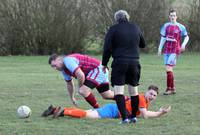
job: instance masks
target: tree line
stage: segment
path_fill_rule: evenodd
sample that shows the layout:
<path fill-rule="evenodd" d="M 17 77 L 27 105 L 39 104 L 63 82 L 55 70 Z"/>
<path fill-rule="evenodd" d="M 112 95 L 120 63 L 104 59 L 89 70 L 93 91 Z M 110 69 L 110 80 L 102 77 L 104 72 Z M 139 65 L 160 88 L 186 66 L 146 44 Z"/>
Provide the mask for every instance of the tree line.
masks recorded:
<path fill-rule="evenodd" d="M 61 54 L 75 52 L 86 52 L 90 44 L 96 43 L 96 46 L 100 45 L 97 52 L 101 52 L 103 42 L 105 34 L 110 25 L 115 23 L 113 15 L 117 10 L 122 9 L 126 10 L 130 15 L 130 19 L 138 24 L 141 28 L 147 43 L 148 47 L 143 51 L 147 53 L 157 51 L 157 47 L 159 43 L 160 36 L 159 34 L 160 28 L 164 22 L 166 22 L 168 18 L 168 11 L 171 3 L 166 0 L 159 1 L 157 0 L 87 0 L 0 0 L 0 55 L 47 55 L 55 52 Z M 200 12 L 200 0 L 193 0 L 187 19 L 180 19 L 181 23 L 185 24 L 188 29 L 190 38 L 191 39 L 188 47 L 190 51 L 200 51 L 200 45 L 199 47 L 200 38 L 199 34 L 200 30 L 199 24 Z"/>

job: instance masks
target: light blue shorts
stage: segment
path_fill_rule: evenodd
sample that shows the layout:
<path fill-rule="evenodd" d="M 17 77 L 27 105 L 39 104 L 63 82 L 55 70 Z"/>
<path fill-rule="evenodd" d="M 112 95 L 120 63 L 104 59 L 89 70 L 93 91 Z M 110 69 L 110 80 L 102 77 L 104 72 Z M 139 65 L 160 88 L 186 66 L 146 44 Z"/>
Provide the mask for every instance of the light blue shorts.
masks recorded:
<path fill-rule="evenodd" d="M 174 66 L 176 65 L 177 54 L 173 53 L 174 54 L 164 54 L 164 63 L 165 65 Z"/>
<path fill-rule="evenodd" d="M 119 113 L 117 105 L 114 103 L 111 103 L 107 104 L 97 109 L 96 109 L 99 114 L 100 118 L 119 118 Z"/>
<path fill-rule="evenodd" d="M 88 81 L 89 80 L 96 84 L 97 86 L 101 84 L 108 84 L 109 82 L 109 73 L 107 69 L 106 68 L 106 72 L 104 74 L 103 67 L 101 64 L 100 66 L 99 66 L 96 68 L 90 71 L 86 77 Z"/>

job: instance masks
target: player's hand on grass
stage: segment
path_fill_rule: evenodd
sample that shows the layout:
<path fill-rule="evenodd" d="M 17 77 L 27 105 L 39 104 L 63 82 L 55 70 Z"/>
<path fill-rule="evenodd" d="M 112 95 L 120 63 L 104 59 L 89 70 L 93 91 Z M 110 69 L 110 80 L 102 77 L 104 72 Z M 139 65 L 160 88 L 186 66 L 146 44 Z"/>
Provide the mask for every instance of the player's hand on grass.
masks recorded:
<path fill-rule="evenodd" d="M 74 98 L 71 99 L 71 100 L 73 104 L 73 105 L 77 107 L 78 105 L 77 100 Z"/>
<path fill-rule="evenodd" d="M 158 110 L 163 114 L 167 113 L 171 110 L 171 106 L 163 106 Z"/>

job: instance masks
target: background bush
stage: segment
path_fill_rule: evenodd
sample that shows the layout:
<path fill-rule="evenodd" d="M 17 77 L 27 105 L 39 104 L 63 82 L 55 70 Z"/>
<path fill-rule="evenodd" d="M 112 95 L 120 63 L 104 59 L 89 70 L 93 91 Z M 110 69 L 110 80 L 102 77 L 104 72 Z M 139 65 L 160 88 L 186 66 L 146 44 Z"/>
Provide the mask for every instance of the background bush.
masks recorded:
<path fill-rule="evenodd" d="M 144 51 L 147 52 L 155 52 L 159 43 L 160 35 L 159 33 L 161 25 L 168 20 L 168 10 L 172 7 L 173 1 L 169 0 L 159 1 L 155 0 L 85 0 L 0 0 L 0 55 L 47 55 L 55 52 L 60 53 L 81 52 L 85 52 L 92 48 L 92 52 L 101 53 L 104 37 L 109 26 L 115 23 L 113 15 L 117 10 L 122 9 L 127 10 L 131 17 L 130 20 L 136 22 L 141 27 L 148 46 Z M 200 47 L 198 46 L 199 40 L 199 9 L 199 0 L 193 0 L 189 13 L 190 17 L 184 18 L 186 20 L 181 20 L 189 30 L 191 45 L 189 45 L 189 50 L 194 51 L 199 51 Z"/>
<path fill-rule="evenodd" d="M 125 9 L 130 15 L 130 21 L 135 23 L 138 24 L 142 31 L 144 35 L 146 42 L 150 45 L 144 50 L 147 52 L 155 51 L 155 47 L 156 49 L 160 35 L 159 33 L 161 25 L 163 25 L 164 21 L 166 21 L 166 12 L 167 10 L 166 5 L 166 1 L 148 0 L 119 0 L 96 0 L 97 11 L 95 17 L 96 15 L 96 24 L 98 24 L 98 27 L 96 28 L 100 34 L 100 38 L 103 34 L 102 40 L 109 26 L 115 23 L 114 18 L 114 14 L 117 10 L 121 9 Z M 102 23 L 97 23 L 100 21 Z"/>
<path fill-rule="evenodd" d="M 190 40 L 190 45 L 188 47 L 190 51 L 200 51 L 200 0 L 193 0 L 190 11 L 191 11 L 190 16 L 188 21 L 189 25 L 188 24 L 189 28 Z"/>
<path fill-rule="evenodd" d="M 53 52 L 63 53 L 67 53 L 71 51 L 77 50 L 81 51 L 85 48 L 83 42 L 90 29 L 90 15 L 89 17 L 90 12 L 86 12 L 89 5 L 88 6 L 87 0 L 82 1 L 74 0 L 1 0 L 0 7 L 1 22 L 0 27 L 1 35 L 1 54 L 9 55 L 7 54 L 15 55 L 22 54 L 29 55 L 38 54 L 40 55 L 49 54 Z"/>

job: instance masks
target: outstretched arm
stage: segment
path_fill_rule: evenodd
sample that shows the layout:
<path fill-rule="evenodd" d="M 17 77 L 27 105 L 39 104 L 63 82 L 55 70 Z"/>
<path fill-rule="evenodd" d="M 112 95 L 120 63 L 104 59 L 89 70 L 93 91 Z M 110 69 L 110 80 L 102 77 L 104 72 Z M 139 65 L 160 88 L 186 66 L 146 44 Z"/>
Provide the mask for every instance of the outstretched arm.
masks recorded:
<path fill-rule="evenodd" d="M 147 118 L 156 118 L 161 116 L 167 113 L 171 110 L 171 106 L 165 106 L 167 107 L 162 107 L 157 111 L 149 111 L 145 108 L 141 108 L 139 109 L 141 113 L 142 117 Z"/>

